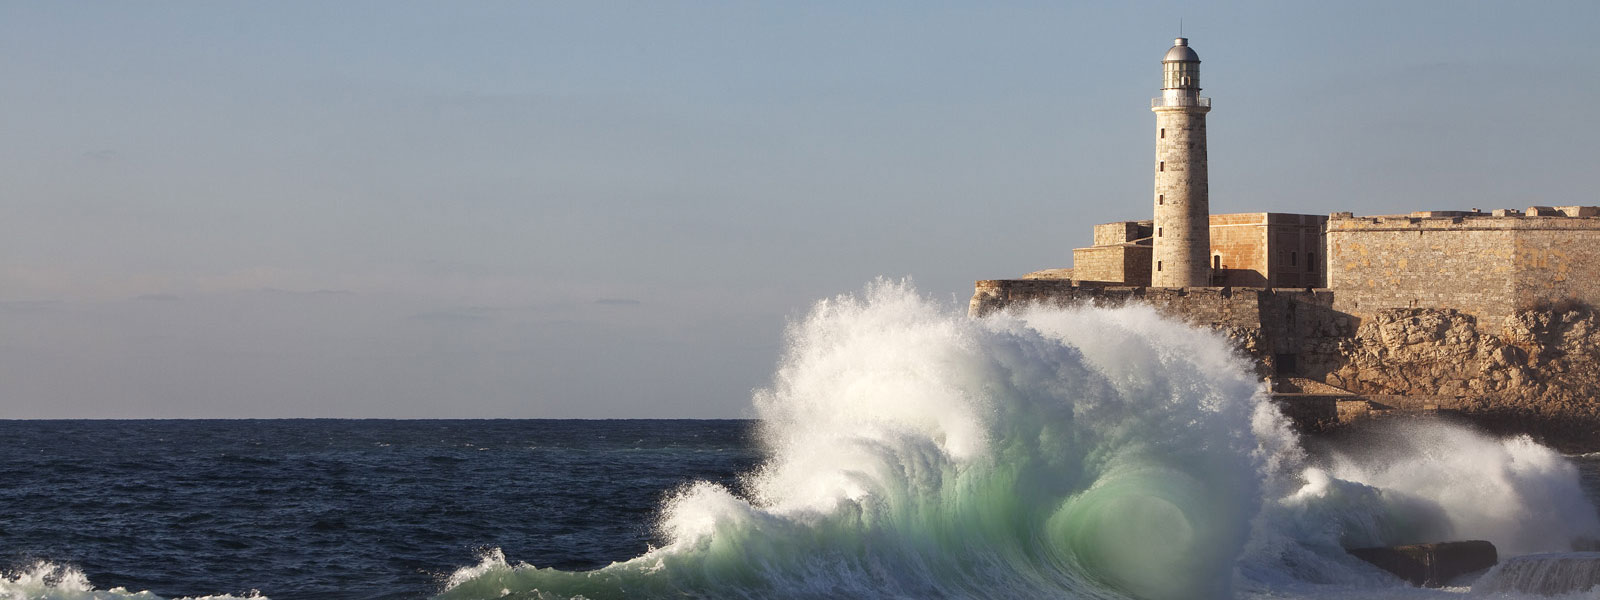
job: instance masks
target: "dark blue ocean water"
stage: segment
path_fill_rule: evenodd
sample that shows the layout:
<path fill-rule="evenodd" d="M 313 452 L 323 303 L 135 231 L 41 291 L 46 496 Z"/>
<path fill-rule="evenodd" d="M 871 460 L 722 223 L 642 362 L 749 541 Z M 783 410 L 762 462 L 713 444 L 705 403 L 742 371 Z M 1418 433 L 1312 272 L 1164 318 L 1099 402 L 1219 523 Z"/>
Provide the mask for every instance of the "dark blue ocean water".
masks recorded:
<path fill-rule="evenodd" d="M 42 561 L 81 570 L 96 589 L 148 590 L 165 598 L 258 591 L 275 599 L 424 598 L 439 592 L 452 571 L 478 563 L 482 552 L 499 547 L 512 561 L 581 571 L 641 555 L 653 541 L 653 520 L 664 496 L 686 483 L 703 479 L 739 489 L 738 475 L 752 471 L 759 461 L 751 421 L 339 420 L 0 421 L 0 567 L 17 574 Z M 1589 498 L 1600 498 L 1600 456 L 1576 457 Z"/>
<path fill-rule="evenodd" d="M 664 495 L 692 480 L 708 480 L 737 487 L 736 476 L 757 464 L 750 421 L 366 420 L 175 420 L 167 421 L 0 421 L 0 565 L 15 573 L 41 560 L 76 567 L 99 589 L 121 586 L 170 598 L 257 590 L 276 600 L 304 598 L 424 598 L 440 590 L 443 576 L 477 562 L 481 550 L 499 547 L 516 560 L 565 569 L 588 569 L 641 554 L 652 540 L 652 518 Z"/>

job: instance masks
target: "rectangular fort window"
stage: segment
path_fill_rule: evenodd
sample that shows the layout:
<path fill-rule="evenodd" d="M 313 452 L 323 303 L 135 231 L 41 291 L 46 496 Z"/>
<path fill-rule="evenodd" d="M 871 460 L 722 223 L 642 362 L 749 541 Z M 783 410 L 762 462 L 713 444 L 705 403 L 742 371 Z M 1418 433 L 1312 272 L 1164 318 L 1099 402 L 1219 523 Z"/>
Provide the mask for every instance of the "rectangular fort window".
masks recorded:
<path fill-rule="evenodd" d="M 1160 132 L 1160 138 L 1163 139 L 1165 138 L 1165 129 L 1161 127 Z"/>
<path fill-rule="evenodd" d="M 1156 269 L 1158 272 L 1162 270 L 1162 262 L 1157 260 Z"/>
<path fill-rule="evenodd" d="M 1213 260 L 1213 270 L 1221 270 L 1222 266 L 1220 261 L 1221 259 L 1220 255 L 1214 255 Z"/>
<path fill-rule="evenodd" d="M 1164 205 L 1164 194 L 1160 195 L 1158 195 L 1158 205 Z"/>
<path fill-rule="evenodd" d="M 1162 161 L 1158 163 L 1158 171 L 1163 171 L 1164 173 L 1164 161 Z"/>
<path fill-rule="evenodd" d="M 1157 228 L 1157 237 L 1163 237 L 1163 229 L 1161 228 Z"/>

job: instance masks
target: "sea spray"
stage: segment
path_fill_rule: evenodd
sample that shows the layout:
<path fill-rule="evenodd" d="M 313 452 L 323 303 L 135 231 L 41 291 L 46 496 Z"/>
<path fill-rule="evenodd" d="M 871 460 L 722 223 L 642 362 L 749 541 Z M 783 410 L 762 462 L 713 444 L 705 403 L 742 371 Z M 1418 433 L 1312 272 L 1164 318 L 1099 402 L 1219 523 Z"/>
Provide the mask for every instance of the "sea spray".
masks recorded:
<path fill-rule="evenodd" d="M 1491 540 L 1503 555 L 1572 550 L 1575 540 L 1600 536 L 1600 518 L 1580 487 L 1576 465 L 1562 455 L 1523 436 L 1495 439 L 1448 423 L 1423 421 L 1382 425 L 1360 444 L 1343 446 L 1332 453 L 1328 471 L 1334 478 L 1382 489 L 1385 493 L 1400 498 L 1422 499 L 1440 507 L 1444 522 L 1436 529 L 1417 537 L 1467 539 Z M 1389 544 L 1405 542 L 1385 539 Z"/>
<path fill-rule="evenodd" d="M 632 560 L 585 573 L 488 562 L 444 592 L 446 597 L 564 597 L 610 598 L 685 595 L 694 597 L 895 598 L 1081 597 L 1086 598 L 1223 598 L 1232 596 L 1233 568 L 1261 499 L 1264 458 L 1251 429 L 1264 401 L 1260 388 L 1221 336 L 1173 324 L 1147 308 L 1040 310 L 975 320 L 927 301 L 903 284 L 878 283 L 861 297 L 845 296 L 823 302 L 790 329 L 788 349 L 772 386 L 755 397 L 768 461 L 745 480 L 745 497 L 709 483 L 687 486 L 666 503 L 658 526 L 664 546 Z"/>
<path fill-rule="evenodd" d="M 905 284 L 877 283 L 861 295 L 826 300 L 789 329 L 787 350 L 771 387 L 755 394 L 766 460 L 735 491 L 708 483 L 687 484 L 665 502 L 656 525 L 663 545 L 636 558 L 592 571 L 574 572 L 509 563 L 496 552 L 452 577 L 445 598 L 1149 598 L 1382 598 L 1459 597 L 1460 590 L 1417 590 L 1344 552 L 1344 546 L 1427 541 L 1433 536 L 1478 535 L 1521 551 L 1592 533 L 1595 510 L 1578 491 L 1576 473 L 1560 456 L 1525 439 L 1494 440 L 1451 425 L 1395 425 L 1354 451 L 1347 448 L 1309 455 L 1229 343 L 1219 335 L 1164 319 L 1149 308 L 1030 308 L 975 320 L 921 298 Z"/>
<path fill-rule="evenodd" d="M 1592 599 L 1600 595 L 1595 589 L 1600 586 L 1600 552 L 1572 552 L 1528 555 L 1509 559 L 1490 570 L 1472 589 L 1475 594 L 1480 595 L 1521 593 L 1549 597 L 1560 596 Z"/>
<path fill-rule="evenodd" d="M 1524 436 L 1496 439 L 1455 424 L 1431 419 L 1407 419 L 1372 423 L 1330 445 L 1319 445 L 1315 456 L 1302 455 L 1279 465 L 1282 474 L 1295 473 L 1300 486 L 1265 503 L 1240 567 L 1246 591 L 1266 597 L 1342 598 L 1349 597 L 1406 597 L 1378 590 L 1396 585 L 1394 579 L 1351 557 L 1344 548 L 1474 539 L 1494 542 L 1502 561 L 1522 553 L 1570 550 L 1580 540 L 1593 539 L 1600 527 L 1595 507 L 1582 491 L 1577 470 L 1570 460 Z M 1417 589 L 1417 598 L 1431 594 Z"/>

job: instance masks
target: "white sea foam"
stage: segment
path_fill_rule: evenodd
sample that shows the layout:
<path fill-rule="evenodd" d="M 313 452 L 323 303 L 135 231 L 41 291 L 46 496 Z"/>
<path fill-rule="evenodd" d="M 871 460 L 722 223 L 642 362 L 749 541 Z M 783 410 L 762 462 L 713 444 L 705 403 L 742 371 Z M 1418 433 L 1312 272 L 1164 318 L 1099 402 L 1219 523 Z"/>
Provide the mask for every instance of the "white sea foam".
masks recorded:
<path fill-rule="evenodd" d="M 26 568 L 0 576 L 0 598 L 8 600 L 121 600 L 125 599 L 160 600 L 161 597 L 147 591 L 131 592 L 121 587 L 98 591 L 80 570 L 68 565 L 40 561 Z M 216 595 L 183 598 L 177 600 L 267 600 L 266 596 L 252 592 L 244 596 Z"/>
<path fill-rule="evenodd" d="M 977 320 L 919 297 L 907 284 L 879 282 L 860 295 L 829 299 L 790 328 L 788 349 L 771 387 L 755 395 L 767 461 L 743 483 L 748 497 L 707 482 L 686 486 L 665 503 L 657 524 L 665 545 L 634 559 L 585 573 L 509 564 L 497 554 L 452 576 L 445 598 L 623 598 L 680 596 L 730 598 L 1228 598 L 1237 596 L 1343 598 L 1459 596 L 1463 590 L 1415 590 L 1343 552 L 1341 545 L 1393 543 L 1443 534 L 1486 537 L 1514 553 L 1543 547 L 1594 530 L 1594 510 L 1576 489 L 1576 473 L 1560 456 L 1525 439 L 1493 440 L 1444 425 L 1397 431 L 1382 452 L 1336 454 L 1324 463 L 1310 459 L 1226 339 L 1161 318 L 1151 308 L 1030 309 Z"/>

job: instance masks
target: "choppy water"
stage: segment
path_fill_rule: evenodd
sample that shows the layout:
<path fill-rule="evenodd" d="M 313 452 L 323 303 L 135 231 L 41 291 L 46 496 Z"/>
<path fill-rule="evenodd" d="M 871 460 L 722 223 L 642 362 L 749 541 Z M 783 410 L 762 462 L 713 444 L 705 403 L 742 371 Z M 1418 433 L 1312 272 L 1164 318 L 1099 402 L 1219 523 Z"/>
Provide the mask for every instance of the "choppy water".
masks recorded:
<path fill-rule="evenodd" d="M 0 421 L 0 566 L 27 573 L 38 560 L 76 568 L 98 589 L 119 587 L 171 597 L 258 591 L 273 598 L 423 598 L 438 592 L 454 569 L 477 562 L 480 549 L 502 548 L 512 557 L 566 569 L 588 569 L 644 553 L 651 538 L 654 514 L 665 494 L 690 481 L 728 482 L 755 463 L 748 421 L 415 421 L 267 420 L 263 421 Z"/>
<path fill-rule="evenodd" d="M 1566 551 L 1600 540 L 1600 457 L 1564 457 L 1525 438 L 1493 439 L 1441 422 L 1396 423 L 1307 454 L 1223 340 L 1162 319 L 1147 309 L 1036 310 L 975 321 L 896 284 L 877 284 L 862 295 L 825 301 L 789 332 L 789 349 L 770 387 L 755 396 L 759 422 L 363 421 L 0 422 L 0 551 L 13 572 L 0 581 L 0 597 L 118 598 L 146 589 L 162 597 L 260 593 L 275 598 L 1000 598 L 1475 598 L 1469 587 L 1417 591 L 1347 555 L 1340 547 L 1488 538 L 1507 556 Z"/>

